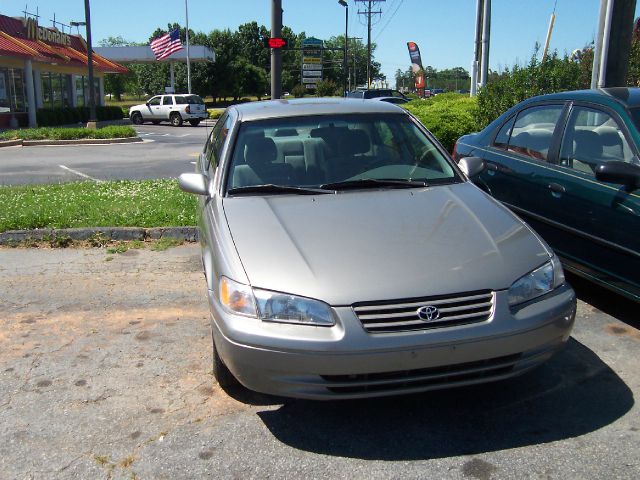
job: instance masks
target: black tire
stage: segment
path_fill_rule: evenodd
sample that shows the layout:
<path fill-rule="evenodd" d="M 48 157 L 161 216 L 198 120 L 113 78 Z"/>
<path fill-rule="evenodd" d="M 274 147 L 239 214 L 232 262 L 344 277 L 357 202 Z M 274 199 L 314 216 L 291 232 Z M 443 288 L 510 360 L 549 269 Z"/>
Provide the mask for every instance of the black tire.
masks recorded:
<path fill-rule="evenodd" d="M 197 127 L 199 125 L 200 121 L 201 120 L 198 119 L 194 120 L 189 120 L 190 125 L 194 127 Z"/>
<path fill-rule="evenodd" d="M 162 122 L 158 120 L 154 120 L 151 122 L 155 125 L 157 125 L 161 123 Z"/>
<path fill-rule="evenodd" d="M 172 126 L 177 127 L 178 127 L 182 126 L 183 122 L 183 120 L 180 114 L 176 112 L 173 112 L 170 116 L 170 121 Z"/>
<path fill-rule="evenodd" d="M 144 120 L 141 113 L 139 112 L 133 112 L 131 115 L 131 120 L 133 124 L 138 125 L 142 125 L 144 122 Z"/>
<path fill-rule="evenodd" d="M 213 375 L 220 387 L 223 389 L 237 387 L 241 385 L 238 381 L 224 364 L 218 353 L 212 335 L 213 359 Z"/>

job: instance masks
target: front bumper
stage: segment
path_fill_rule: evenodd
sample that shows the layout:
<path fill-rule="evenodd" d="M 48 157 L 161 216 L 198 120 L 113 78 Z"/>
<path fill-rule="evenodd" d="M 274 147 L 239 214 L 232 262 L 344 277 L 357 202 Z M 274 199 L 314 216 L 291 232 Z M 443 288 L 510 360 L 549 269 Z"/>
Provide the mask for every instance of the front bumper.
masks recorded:
<path fill-rule="evenodd" d="M 545 361 L 568 340 L 575 319 L 576 299 L 573 290 L 565 285 L 514 313 L 509 310 L 506 301 L 506 291 L 497 292 L 494 312 L 487 322 L 420 331 L 374 334 L 365 331 L 350 307 L 334 308 L 338 321 L 332 328 L 276 324 L 230 314 L 220 308 L 211 292 L 209 296 L 212 313 L 212 327 L 217 351 L 234 376 L 247 388 L 264 393 L 292 397 L 314 399 L 358 398 L 416 392 L 499 380 L 521 374 Z"/>

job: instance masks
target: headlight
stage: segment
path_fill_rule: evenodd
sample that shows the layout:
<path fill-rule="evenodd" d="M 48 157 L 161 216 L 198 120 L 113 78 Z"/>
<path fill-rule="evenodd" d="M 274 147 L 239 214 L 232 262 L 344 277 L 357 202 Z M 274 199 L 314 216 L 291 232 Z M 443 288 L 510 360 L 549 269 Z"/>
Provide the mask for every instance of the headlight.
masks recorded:
<path fill-rule="evenodd" d="M 256 317 L 255 301 L 250 287 L 231 280 L 223 276 L 220 280 L 219 287 L 219 294 L 221 303 L 229 312 Z"/>
<path fill-rule="evenodd" d="M 335 322 L 331 313 L 330 307 L 326 304 L 320 301 L 303 297 L 257 289 L 253 290 L 258 308 L 258 316 L 264 321 L 323 326 L 333 326 Z"/>
<path fill-rule="evenodd" d="M 225 309 L 232 313 L 259 318 L 264 321 L 322 326 L 333 326 L 335 323 L 329 305 L 317 300 L 281 293 L 258 289 L 253 289 L 249 286 L 231 280 L 223 276 L 220 280 L 219 287 L 219 294 L 221 303 Z"/>
<path fill-rule="evenodd" d="M 531 300 L 547 293 L 559 286 L 563 284 L 565 280 L 564 273 L 558 258 L 554 256 L 551 260 L 542 266 L 522 277 L 513 283 L 509 289 L 508 296 L 508 301 L 510 306 L 514 306 Z"/>

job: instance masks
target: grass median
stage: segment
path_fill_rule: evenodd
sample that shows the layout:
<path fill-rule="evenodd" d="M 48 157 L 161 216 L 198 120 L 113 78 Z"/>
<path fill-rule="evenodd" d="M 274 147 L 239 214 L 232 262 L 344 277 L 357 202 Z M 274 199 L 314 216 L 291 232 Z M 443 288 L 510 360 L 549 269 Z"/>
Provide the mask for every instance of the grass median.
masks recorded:
<path fill-rule="evenodd" d="M 0 133 L 0 140 L 63 140 L 86 139 L 100 139 L 123 138 L 136 137 L 137 133 L 131 126 L 111 125 L 96 129 L 92 129 L 80 127 L 79 128 L 49 127 L 20 129 L 16 130 L 11 130 Z"/>
<path fill-rule="evenodd" d="M 46 228 L 113 227 L 142 227 L 185 226 L 195 225 L 196 197 L 181 191 L 176 180 L 166 179 L 160 180 L 131 181 L 127 180 L 106 182 L 79 182 L 50 185 L 0 186 L 0 231 Z"/>

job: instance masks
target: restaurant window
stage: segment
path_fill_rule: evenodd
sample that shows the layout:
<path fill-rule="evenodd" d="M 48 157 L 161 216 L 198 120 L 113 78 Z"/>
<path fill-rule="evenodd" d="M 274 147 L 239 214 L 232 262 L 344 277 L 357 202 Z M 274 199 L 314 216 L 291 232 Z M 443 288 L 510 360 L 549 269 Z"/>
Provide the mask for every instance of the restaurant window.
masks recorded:
<path fill-rule="evenodd" d="M 77 76 L 76 79 L 75 89 L 76 101 L 77 106 L 88 106 L 89 103 L 88 98 L 88 76 Z M 99 78 L 94 78 L 95 105 L 100 105 L 99 98 Z"/>
<path fill-rule="evenodd" d="M 0 68 L 0 113 L 15 112 L 26 112 L 26 104 L 24 96 L 25 91 L 24 86 L 24 78 L 22 69 Z"/>
<path fill-rule="evenodd" d="M 66 75 L 52 72 L 42 72 L 41 75 L 43 108 L 57 108 L 70 107 L 69 94 L 70 75 Z"/>

